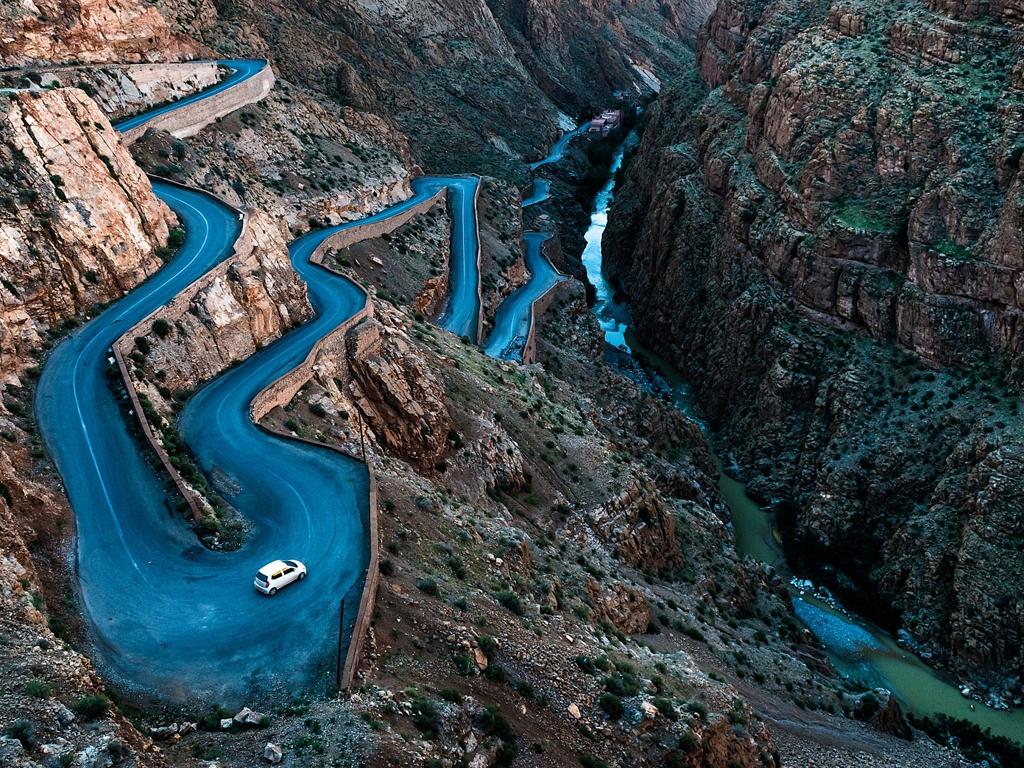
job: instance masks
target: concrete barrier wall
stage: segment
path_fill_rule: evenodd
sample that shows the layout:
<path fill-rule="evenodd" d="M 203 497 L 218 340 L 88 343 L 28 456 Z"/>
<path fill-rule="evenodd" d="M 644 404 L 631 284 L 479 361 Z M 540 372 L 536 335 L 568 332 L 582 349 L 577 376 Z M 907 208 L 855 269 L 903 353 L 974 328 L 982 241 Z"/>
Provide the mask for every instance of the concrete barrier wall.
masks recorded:
<path fill-rule="evenodd" d="M 143 124 L 127 131 L 123 135 L 123 140 L 128 144 L 134 143 L 150 128 L 165 130 L 178 138 L 185 138 L 193 136 L 218 119 L 242 107 L 258 102 L 267 96 L 274 85 L 275 77 L 269 63 L 257 74 L 209 97 L 193 102 L 157 116 Z"/>
<path fill-rule="evenodd" d="M 565 284 L 567 280 L 563 279 L 552 286 L 532 303 L 530 315 L 530 327 L 524 347 L 522 360 L 523 364 L 530 364 L 536 361 L 536 339 L 538 318 L 548 309 L 553 301 L 558 290 Z M 551 238 L 541 244 L 541 253 L 549 262 L 554 270 L 565 279 L 566 277 L 554 264 L 551 258 L 546 253 L 549 248 L 561 247 L 554 244 L 558 238 Z"/>
<path fill-rule="evenodd" d="M 393 232 L 413 219 L 429 210 L 441 199 L 447 195 L 446 190 L 442 189 L 426 200 L 410 208 L 406 211 L 386 219 L 366 224 L 354 226 L 333 235 L 317 248 L 311 259 L 314 263 L 322 264 L 322 259 L 325 252 L 330 249 L 341 250 L 366 240 L 378 238 L 386 234 Z"/>
<path fill-rule="evenodd" d="M 172 479 L 177 489 L 188 505 L 194 520 L 199 521 L 203 516 L 201 502 L 189 486 L 185 483 L 176 469 L 171 462 L 169 456 L 154 434 L 142 407 L 140 399 L 130 375 L 119 343 L 113 346 L 113 354 L 117 364 L 129 398 L 144 436 L 147 441 L 157 456 L 165 470 Z"/>

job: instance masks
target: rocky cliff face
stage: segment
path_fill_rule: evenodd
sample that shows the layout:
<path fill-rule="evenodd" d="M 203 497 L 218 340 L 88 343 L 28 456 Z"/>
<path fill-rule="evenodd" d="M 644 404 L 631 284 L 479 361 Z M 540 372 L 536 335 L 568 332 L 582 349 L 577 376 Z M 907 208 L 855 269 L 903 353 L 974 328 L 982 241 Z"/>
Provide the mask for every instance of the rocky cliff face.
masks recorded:
<path fill-rule="evenodd" d="M 0 312 L 0 370 L 6 382 L 17 382 L 20 371 L 28 364 L 31 349 L 40 344 L 44 330 L 54 328 L 91 305 L 104 303 L 137 284 L 161 265 L 157 250 L 165 244 L 176 218 L 153 194 L 148 178 L 140 171 L 95 103 L 79 90 L 63 89 L 34 94 L 19 94 L 3 101 L 0 123 L 0 195 L 4 196 L 0 217 L 0 274 L 3 302 Z"/>
<path fill-rule="evenodd" d="M 262 211 L 248 214 L 247 228 L 235 257 L 216 268 L 136 328 L 127 333 L 127 352 L 137 355 L 132 371 L 136 385 L 165 416 L 171 414 L 174 394 L 190 391 L 214 377 L 231 365 L 249 357 L 262 347 L 312 315 L 304 284 L 291 267 L 283 226 Z"/>
<path fill-rule="evenodd" d="M 68 63 L 73 62 L 102 63 L 122 61 L 171 61 L 195 56 L 199 49 L 192 41 L 174 34 L 160 12 L 152 5 L 135 0 L 21 0 L 5 4 L 0 10 L 0 61 L 7 66 L 20 66 L 39 62 Z"/>
<path fill-rule="evenodd" d="M 490 0 L 489 4 L 531 75 L 551 97 L 568 108 L 578 110 L 586 106 L 607 102 L 614 92 L 634 83 L 646 87 L 637 66 L 674 74 L 683 70 L 689 58 L 684 49 L 684 42 L 693 43 L 697 30 L 714 8 L 714 0 L 585 0 Z"/>
<path fill-rule="evenodd" d="M 987 681 L 1009 696 L 1019 696 L 1024 662 L 1018 640 L 1024 631 L 1019 562 L 1024 508 L 1007 479 L 1020 459 L 1017 411 L 1020 347 L 1021 196 L 1022 21 L 1014 3 L 896 2 L 797 3 L 725 0 L 710 19 L 698 45 L 699 77 L 675 83 L 654 112 L 611 219 L 609 265 L 632 301 L 641 330 L 695 379 L 707 410 L 730 442 L 758 493 L 781 501 L 782 519 L 809 563 L 834 565 L 830 579 L 851 597 L 880 596 L 889 609 L 874 615 L 909 632 L 942 664 Z"/>

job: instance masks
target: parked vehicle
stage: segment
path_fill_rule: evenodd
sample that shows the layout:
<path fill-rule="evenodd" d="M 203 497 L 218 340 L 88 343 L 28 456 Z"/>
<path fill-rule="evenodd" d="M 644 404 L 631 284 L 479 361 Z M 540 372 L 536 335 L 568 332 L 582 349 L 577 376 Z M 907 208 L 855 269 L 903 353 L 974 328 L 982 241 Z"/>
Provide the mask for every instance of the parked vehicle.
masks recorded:
<path fill-rule="evenodd" d="M 254 585 L 257 590 L 265 594 L 273 596 L 282 588 L 294 582 L 304 579 L 307 574 L 307 567 L 298 560 L 276 560 L 260 568 L 254 579 Z"/>

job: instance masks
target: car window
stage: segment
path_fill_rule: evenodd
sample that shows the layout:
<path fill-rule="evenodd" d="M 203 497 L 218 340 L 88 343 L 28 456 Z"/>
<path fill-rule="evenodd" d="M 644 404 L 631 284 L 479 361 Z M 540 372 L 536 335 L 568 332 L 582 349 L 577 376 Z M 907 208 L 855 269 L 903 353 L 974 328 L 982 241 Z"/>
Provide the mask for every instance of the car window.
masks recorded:
<path fill-rule="evenodd" d="M 283 572 L 284 575 L 287 575 L 293 573 L 295 569 L 293 568 L 286 568 Z"/>
<path fill-rule="evenodd" d="M 283 571 L 279 571 L 274 574 L 272 578 L 277 579 L 282 577 L 283 575 Z"/>

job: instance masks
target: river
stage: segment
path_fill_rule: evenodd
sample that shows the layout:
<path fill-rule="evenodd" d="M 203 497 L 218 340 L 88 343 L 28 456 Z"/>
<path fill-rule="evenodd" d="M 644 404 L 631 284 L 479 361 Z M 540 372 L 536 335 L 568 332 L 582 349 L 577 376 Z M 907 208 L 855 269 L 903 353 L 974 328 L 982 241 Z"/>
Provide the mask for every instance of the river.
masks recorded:
<path fill-rule="evenodd" d="M 774 525 L 774 516 L 749 497 L 745 485 L 730 475 L 721 456 L 713 451 L 722 499 L 729 509 L 738 552 L 771 566 L 789 579 L 794 614 L 812 631 L 825 648 L 836 669 L 845 676 L 871 687 L 885 687 L 894 693 L 907 710 L 919 716 L 933 716 L 941 713 L 976 724 L 994 734 L 1024 744 L 1024 709 L 998 710 L 966 698 L 956 684 L 899 645 L 889 633 L 849 613 L 826 592 L 803 580 L 792 579 Z M 582 260 L 596 297 L 593 309 L 608 345 L 634 358 L 669 392 L 676 405 L 700 427 L 712 449 L 721 447 L 699 411 L 690 386 L 679 371 L 643 345 L 633 332 L 628 306 L 616 300 L 614 289 L 604 276 L 602 242 L 615 192 L 616 175 L 627 153 L 639 142 L 635 131 L 630 133 L 615 153 L 607 180 L 594 199 Z"/>

